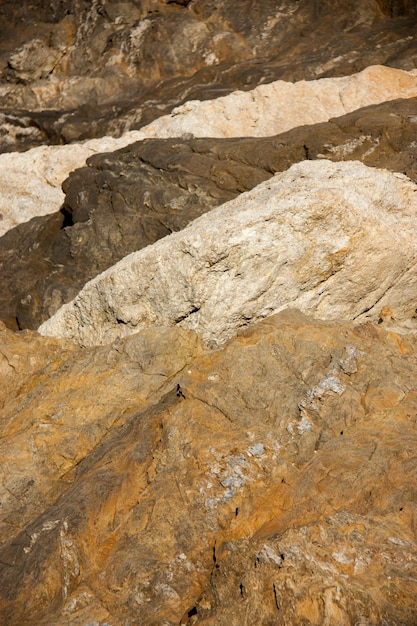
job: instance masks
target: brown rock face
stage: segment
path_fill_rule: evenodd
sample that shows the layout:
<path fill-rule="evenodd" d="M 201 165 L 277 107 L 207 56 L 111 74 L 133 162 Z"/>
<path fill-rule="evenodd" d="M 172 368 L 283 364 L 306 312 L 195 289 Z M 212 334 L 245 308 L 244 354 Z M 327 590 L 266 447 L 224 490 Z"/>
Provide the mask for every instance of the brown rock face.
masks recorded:
<path fill-rule="evenodd" d="M 186 100 L 212 98 L 239 88 L 246 89 L 281 78 L 290 81 L 353 73 L 371 64 L 385 64 L 406 69 L 415 68 L 416 45 L 414 39 L 417 16 L 415 3 L 404 0 L 319 1 L 269 0 L 261 2 L 243 0 L 239 2 L 203 0 L 174 2 L 163 0 L 120 2 L 62 2 L 56 0 L 48 3 L 37 1 L 21 7 L 12 2 L 3 2 L 0 8 L 0 92 L 2 112 L 1 150 L 23 149 L 42 143 L 69 142 L 140 127 Z"/>
<path fill-rule="evenodd" d="M 294 311 L 287 311 L 248 329 L 219 351 L 204 350 L 190 331 L 156 329 L 118 342 L 110 347 L 83 351 L 39 337 L 2 331 L 3 370 L 8 381 L 2 395 L 3 546 L 0 550 L 0 611 L 5 625 L 110 623 L 115 624 L 289 624 L 414 623 L 416 592 L 416 448 L 415 337 L 400 337 L 372 324 L 354 328 L 350 324 L 317 322 Z"/>
<path fill-rule="evenodd" d="M 199 215 L 255 186 L 275 173 L 287 169 L 291 164 L 305 159 L 360 160 L 371 166 L 383 167 L 407 174 L 413 180 L 417 182 L 415 134 L 417 114 L 417 99 L 412 98 L 363 109 L 326 123 L 296 129 L 275 137 L 222 140 L 200 139 L 147 140 L 127 147 L 115 153 L 95 156 L 88 160 L 88 166 L 74 172 L 64 184 L 66 199 L 62 210 L 54 215 L 37 218 L 10 231 L 0 239 L 0 264 L 3 288 L 0 297 L 0 316 L 10 327 L 36 328 L 64 303 L 72 299 L 87 281 L 125 256 L 150 244 L 173 231 L 179 230 Z"/>

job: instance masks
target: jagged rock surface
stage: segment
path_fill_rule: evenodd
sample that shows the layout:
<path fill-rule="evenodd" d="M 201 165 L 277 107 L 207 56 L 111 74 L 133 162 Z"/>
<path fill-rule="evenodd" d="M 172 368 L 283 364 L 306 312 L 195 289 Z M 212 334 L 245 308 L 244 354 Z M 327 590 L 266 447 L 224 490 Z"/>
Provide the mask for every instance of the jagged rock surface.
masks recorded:
<path fill-rule="evenodd" d="M 131 143 L 147 138 L 188 137 L 206 137 L 272 136 L 294 127 L 321 122 L 365 106 L 395 99 L 417 97 L 417 69 L 409 72 L 381 66 L 373 66 L 351 76 L 293 83 L 279 81 L 258 87 L 248 92 L 237 91 L 230 95 L 207 102 L 190 102 L 137 131 L 131 131 L 118 138 L 108 137 L 65 146 L 41 146 L 25 152 L 0 155 L 0 235 L 18 224 L 40 215 L 50 214 L 58 210 L 64 201 L 61 184 L 74 169 L 84 166 L 87 158 L 99 152 L 111 152 Z"/>
<path fill-rule="evenodd" d="M 310 1 L 272 0 L 255 3 L 251 0 L 231 1 L 194 0 L 190 2 L 155 0 L 123 2 L 111 1 L 32 2 L 23 8 L 10 0 L 1 5 L 0 88 L 2 115 L 2 150 L 23 149 L 37 144 L 70 142 L 140 127 L 188 100 L 213 98 L 238 89 L 250 89 L 259 84 L 280 79 L 293 81 L 348 74 L 359 71 L 370 65 L 385 64 L 408 70 L 416 67 L 416 45 L 414 37 L 417 20 L 416 6 L 412 0 Z"/>
<path fill-rule="evenodd" d="M 332 252 L 323 273 L 362 270 L 358 295 L 372 278 L 382 245 L 389 241 L 376 283 L 382 291 L 408 256 L 409 284 L 397 282 L 368 314 L 379 323 L 322 322 L 289 309 L 242 330 L 221 348 L 210 350 L 179 316 L 170 327 L 150 326 L 105 346 L 81 348 L 68 340 L 0 329 L 0 624 L 4 626 L 156 626 L 301 624 L 305 626 L 414 625 L 417 571 L 416 355 L 415 310 L 415 200 L 409 200 L 410 223 L 403 216 L 404 178 L 393 179 L 385 171 L 384 203 L 392 222 L 379 238 L 386 214 L 374 211 L 371 247 L 361 250 L 358 266 Z M 3 0 L 0 13 L 0 152 L 139 128 L 187 100 L 211 98 L 278 79 L 296 80 L 351 74 L 377 62 L 411 71 L 416 65 L 417 6 L 413 0 L 310 1 L 150 0 L 131 1 L 37 0 L 27 3 Z M 114 154 L 96 155 L 65 183 L 66 199 L 62 211 L 18 226 L 0 241 L 0 319 L 33 327 L 79 291 L 86 281 L 128 253 L 184 226 L 191 220 L 304 159 L 359 160 L 406 174 L 417 183 L 415 128 L 417 117 L 415 99 L 372 106 L 329 122 L 295 129 L 268 139 L 203 139 L 147 140 Z M 64 173 L 78 164 L 58 162 L 57 151 L 40 150 L 29 168 L 45 172 L 49 190 L 40 192 L 46 202 L 59 202 L 56 186 Z M 310 236 L 299 228 L 299 250 L 316 235 L 299 278 L 308 282 L 326 244 L 319 209 Z M 335 200 L 328 222 L 341 239 L 337 215 L 352 190 L 333 177 Z M 355 211 L 376 203 L 382 191 L 371 180 L 356 194 Z M 38 191 L 28 184 L 24 212 Z M 315 182 L 318 210 L 326 193 Z M 101 141 L 71 151 L 103 149 Z M 223 270 L 228 259 L 218 258 L 211 270 Z M 107 137 L 105 151 L 124 144 Z M 261 282 L 266 265 L 260 261 L 256 281 Z M 364 241 L 358 222 L 354 245 Z M 184 295 L 194 302 L 196 291 Z"/>
<path fill-rule="evenodd" d="M 73 479 L 70 473 L 110 430 L 121 425 L 128 414 L 146 408 L 149 402 L 156 402 L 162 393 L 167 380 L 172 380 L 201 349 L 198 337 L 193 333 L 179 329 L 151 329 L 120 344 L 114 344 L 111 350 L 93 350 L 80 352 L 72 343 L 43 338 L 34 332 L 13 333 L 2 328 L 0 361 L 2 388 L 0 409 L 2 418 L 2 437 L 0 445 L 2 487 L 0 533 L 0 543 L 20 530 L 36 516 L 41 508 L 53 502 L 56 496 L 55 484 L 70 485 Z M 40 420 L 33 420 L 34 410 L 31 402 L 39 403 L 36 413 Z M 177 342 L 175 354 L 170 353 Z"/>
<path fill-rule="evenodd" d="M 385 331 L 381 325 L 314 321 L 295 311 L 286 311 L 241 332 L 220 351 L 205 350 L 190 330 L 155 329 L 118 341 L 111 346 L 86 350 L 28 333 L 2 332 L 2 367 L 7 383 L 0 391 L 2 403 L 2 466 L 3 544 L 0 550 L 0 610 L 4 626 L 85 624 L 95 622 L 137 626 L 148 624 L 269 624 L 279 622 L 298 624 L 412 624 L 415 616 L 417 545 L 415 512 L 416 488 L 416 338 Z"/>
<path fill-rule="evenodd" d="M 417 233 L 417 186 L 403 175 L 369 168 L 359 162 L 336 163 L 322 160 L 301 162 L 196 220 L 186 228 L 126 257 L 88 283 L 71 303 L 65 305 L 39 329 L 43 334 L 70 338 L 85 346 L 106 343 L 150 325 L 180 325 L 197 331 L 209 345 L 220 345 L 232 337 L 239 328 L 291 306 L 325 319 L 377 320 L 383 307 L 395 309 L 393 316 L 412 325 L 415 318 L 415 286 L 417 279 L 417 250 L 415 244 Z"/>
<path fill-rule="evenodd" d="M 179 230 L 197 216 L 255 186 L 276 172 L 286 170 L 292 163 L 307 159 L 325 158 L 334 160 L 359 159 L 369 165 L 382 167 L 405 173 L 417 183 L 417 151 L 414 139 L 417 119 L 417 100 L 412 98 L 360 110 L 327 123 L 295 129 L 279 136 L 264 139 L 144 141 L 130 146 L 112 155 L 98 155 L 88 161 L 88 167 L 75 172 L 65 183 L 66 198 L 63 211 L 54 216 L 39 218 L 10 231 L 0 241 L 0 261 L 2 289 L 0 293 L 0 317 L 13 327 L 17 318 L 20 327 L 36 328 L 64 303 L 72 299 L 87 281 L 128 254 L 175 230 Z"/>

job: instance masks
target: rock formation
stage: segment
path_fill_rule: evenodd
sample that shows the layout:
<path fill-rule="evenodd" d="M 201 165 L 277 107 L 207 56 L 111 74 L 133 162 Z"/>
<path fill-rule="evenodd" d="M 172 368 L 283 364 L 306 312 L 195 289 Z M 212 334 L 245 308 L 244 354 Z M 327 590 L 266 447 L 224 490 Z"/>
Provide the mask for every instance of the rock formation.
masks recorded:
<path fill-rule="evenodd" d="M 44 143 L 66 143 L 106 135 L 120 134 L 126 130 L 140 127 L 188 100 L 213 98 L 238 89 L 247 89 L 276 80 L 296 81 L 351 74 L 372 65 L 382 64 L 407 70 L 415 68 L 417 11 L 413 0 L 298 0 L 268 0 L 254 4 L 252 0 L 240 0 L 238 5 L 227 0 L 200 0 L 184 1 L 154 0 L 123 2 L 115 0 L 33 2 L 21 6 L 7 0 L 0 6 L 0 95 L 2 102 L 1 146 L 3 150 L 23 149 Z"/>
<path fill-rule="evenodd" d="M 322 122 L 366 106 L 396 99 L 413 97 L 417 95 L 417 71 L 406 72 L 382 66 L 371 66 L 356 74 L 347 76 L 292 83 L 283 81 L 278 81 L 265 85 L 261 85 L 247 92 L 236 91 L 227 96 L 205 102 L 191 101 L 173 110 L 170 116 L 163 116 L 142 129 L 146 136 L 163 137 L 181 136 L 189 134 L 200 137 L 220 137 L 269 136 L 284 132 L 294 127 Z"/>
<path fill-rule="evenodd" d="M 260 2 L 221 0 L 80 0 L 19 3 L 6 0 L 0 6 L 0 152 L 0 188 L 3 235 L 0 239 L 0 321 L 0 362 L 0 626 L 211 626 L 326 625 L 413 626 L 416 622 L 417 573 L 416 500 L 417 496 L 416 127 L 416 4 L 411 0 L 264 0 Z M 267 106 L 267 93 L 280 98 L 281 108 Z"/>
<path fill-rule="evenodd" d="M 58 625 L 91 623 L 140 624 L 268 624 L 280 621 L 297 624 L 414 623 L 417 555 L 415 538 L 416 450 L 415 337 L 401 337 L 369 322 L 355 327 L 349 323 L 312 321 L 295 311 L 287 311 L 246 329 L 220 351 L 205 350 L 192 332 L 178 328 L 149 330 L 115 342 L 111 347 L 82 350 L 55 340 L 3 330 L 3 370 L 7 375 L 7 388 L 2 390 L 3 418 L 2 460 L 4 501 L 3 545 L 0 549 L 0 611 L 7 626 L 33 623 Z"/>
<path fill-rule="evenodd" d="M 18 224 L 31 220 L 31 218 L 52 213 L 59 210 L 64 200 L 64 194 L 62 190 L 62 184 L 72 170 L 84 165 L 88 157 L 99 152 L 113 151 L 143 137 L 142 133 L 133 131 L 126 137 L 116 138 L 108 137 L 66 146 L 40 146 L 22 153 L 16 152 L 0 154 L 0 185 L 1 189 L 0 204 L 0 236 Z"/>
<path fill-rule="evenodd" d="M 295 129 L 276 137 L 262 139 L 202 140 L 177 139 L 170 141 L 149 140 L 132 145 L 114 154 L 97 155 L 89 160 L 88 167 L 78 170 L 65 182 L 66 200 L 62 211 L 51 217 L 39 218 L 12 230 L 0 240 L 0 263 L 3 289 L 0 293 L 0 317 L 11 326 L 35 328 L 62 305 L 72 299 L 87 281 L 125 256 L 184 226 L 199 215 L 253 187 L 276 172 L 285 170 L 293 163 L 307 158 L 358 159 L 369 165 L 387 168 L 405 173 L 417 183 L 415 132 L 417 113 L 416 99 L 410 98 L 366 108 L 326 123 Z"/>
<path fill-rule="evenodd" d="M 293 83 L 282 81 L 260 86 L 247 92 L 238 92 L 206 102 L 189 102 L 138 131 L 125 132 L 120 138 L 108 137 L 65 146 L 41 146 L 23 153 L 0 154 L 0 184 L 2 191 L 0 198 L 0 235 L 15 226 L 37 216 L 52 213 L 59 209 L 65 198 L 60 186 L 73 169 L 83 166 L 89 157 L 99 152 L 110 152 L 146 138 L 190 137 L 218 137 L 271 136 L 288 130 L 294 127 L 322 122 L 366 106 L 392 100 L 417 96 L 417 69 L 408 72 L 381 66 L 373 66 L 350 76 Z"/>
<path fill-rule="evenodd" d="M 417 212 L 417 186 L 404 176 L 369 168 L 358 162 L 333 163 L 326 160 L 302 162 L 199 218 L 183 230 L 128 256 L 87 284 L 72 302 L 64 306 L 39 328 L 42 334 L 71 338 L 83 346 L 109 343 L 117 337 L 133 333 L 148 325 L 167 326 L 176 324 L 197 331 L 209 345 L 221 345 L 235 334 L 237 329 L 290 306 L 325 319 L 377 320 L 382 307 L 386 306 L 396 309 L 394 317 L 411 319 L 415 312 Z"/>

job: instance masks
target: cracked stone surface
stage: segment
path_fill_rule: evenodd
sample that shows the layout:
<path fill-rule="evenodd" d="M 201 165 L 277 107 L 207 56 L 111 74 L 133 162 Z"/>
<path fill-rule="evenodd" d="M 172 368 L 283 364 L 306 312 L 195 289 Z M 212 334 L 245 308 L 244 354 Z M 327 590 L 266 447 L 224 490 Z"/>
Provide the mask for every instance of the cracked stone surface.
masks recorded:
<path fill-rule="evenodd" d="M 21 153 L 8 153 L 0 155 L 0 235 L 15 226 L 37 216 L 49 214 L 58 211 L 64 200 L 62 184 L 69 174 L 78 167 L 84 167 L 86 159 L 100 152 L 111 152 L 130 144 L 147 138 L 272 136 L 298 126 L 322 122 L 366 106 L 392 100 L 417 96 L 417 69 L 409 72 L 382 66 L 373 66 L 350 76 L 292 83 L 280 81 L 258 87 L 247 92 L 236 91 L 229 95 L 205 102 L 191 101 L 137 131 L 129 131 L 117 138 L 107 137 L 64 146 L 43 146 Z"/>
<path fill-rule="evenodd" d="M 0 153 L 0 249 L 0 321 L 0 378 L 0 626 L 273 626 L 413 626 L 416 622 L 417 573 L 417 353 L 416 270 L 417 98 L 412 96 L 415 83 L 417 6 L 413 0 L 240 0 L 79 0 L 20 3 L 0 2 Z M 98 290 L 81 292 L 79 312 L 63 325 L 73 339 L 41 335 L 33 330 L 72 299 L 92 279 Z M 282 99 L 273 116 L 265 94 Z M 249 128 L 255 137 L 223 137 Z M 7 222 L 13 209 L 25 223 Z M 333 320 L 313 319 L 292 306 Z M 169 129 L 174 139 L 150 138 Z M 41 203 L 48 214 L 34 217 Z M 192 137 L 205 132 L 219 137 Z"/>
<path fill-rule="evenodd" d="M 195 220 L 186 228 L 126 257 L 88 283 L 70 303 L 65 305 L 39 328 L 42 334 L 69 338 L 84 346 L 104 344 L 152 325 L 177 325 L 195 330 L 208 345 L 220 345 L 232 337 L 238 329 L 291 306 L 324 319 L 378 320 L 384 307 L 391 308 L 393 318 L 407 327 L 415 328 L 415 291 L 417 264 L 416 235 L 417 186 L 404 175 L 368 167 L 356 161 L 334 163 L 323 159 L 301 162 Z"/>
<path fill-rule="evenodd" d="M 116 624 L 230 624 L 287 622 L 316 624 L 413 623 L 416 592 L 416 440 L 415 335 L 398 335 L 380 324 L 316 321 L 290 309 L 242 331 L 221 349 L 207 350 L 191 330 L 154 328 L 102 348 L 81 349 L 72 344 L 27 332 L 2 331 L 2 367 L 7 385 L 2 389 L 2 546 L 0 550 L 0 610 L 6 625 L 111 623 Z"/>

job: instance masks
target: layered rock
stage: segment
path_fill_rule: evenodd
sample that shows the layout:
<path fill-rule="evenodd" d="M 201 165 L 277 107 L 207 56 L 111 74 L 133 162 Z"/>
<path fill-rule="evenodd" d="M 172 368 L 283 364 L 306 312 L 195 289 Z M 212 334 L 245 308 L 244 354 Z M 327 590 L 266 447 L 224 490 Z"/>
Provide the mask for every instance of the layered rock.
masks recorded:
<path fill-rule="evenodd" d="M 0 236 L 10 229 L 35 217 L 50 214 L 58 211 L 64 200 L 64 194 L 62 190 L 62 183 L 73 170 L 84 165 L 87 158 L 99 152 L 110 152 L 144 137 L 141 133 L 133 131 L 127 137 L 117 138 L 108 137 L 68 146 L 40 146 L 22 153 L 16 152 L 0 154 L 0 185 L 1 189 L 0 202 Z"/>
<path fill-rule="evenodd" d="M 416 100 L 412 98 L 365 108 L 327 123 L 295 129 L 279 136 L 264 139 L 202 140 L 177 139 L 169 141 L 147 140 L 130 146 L 114 154 L 97 155 L 89 160 L 88 167 L 78 170 L 65 183 L 66 198 L 63 210 L 52 217 L 39 218 L 10 231 L 0 241 L 0 258 L 2 281 L 0 297 L 0 317 L 13 326 L 35 328 L 62 305 L 72 299 L 87 281 L 125 256 L 184 226 L 197 216 L 255 186 L 276 172 L 285 170 L 293 163 L 305 159 L 327 158 L 336 160 L 359 159 L 367 164 L 405 173 L 417 182 L 417 153 L 414 139 L 417 116 Z"/>
<path fill-rule="evenodd" d="M 165 625 L 322 624 L 414 625 L 417 569 L 416 378 L 416 99 L 397 100 L 267 138 L 193 139 L 204 111 L 211 111 L 205 130 L 221 136 L 232 128 L 270 133 L 274 124 L 292 122 L 281 105 L 279 118 L 269 114 L 264 95 L 277 87 L 265 84 L 250 95 L 245 90 L 279 78 L 293 81 L 350 74 L 377 62 L 412 71 L 415 66 L 416 5 L 410 0 L 240 2 L 201 0 L 172 0 L 15 3 L 7 0 L 0 5 L 0 149 L 22 149 L 40 143 L 70 141 L 143 125 L 187 100 L 214 98 L 237 88 L 245 91 L 211 103 L 193 102 L 145 129 L 149 136 L 169 127 L 175 140 L 148 139 L 109 154 L 133 135 L 35 151 L 15 164 L 0 184 L 5 198 L 8 181 L 26 176 L 24 201 L 12 193 L 6 198 L 3 225 L 11 204 L 28 220 L 38 203 L 61 203 L 60 180 L 88 156 L 95 155 L 66 181 L 63 209 L 10 229 L 0 241 L 0 316 L 13 325 L 34 327 L 75 295 L 90 277 L 98 277 L 45 327 L 72 335 L 77 342 L 0 328 L 0 623 L 5 626 Z M 316 98 L 309 83 L 282 84 L 279 91 L 309 95 L 319 117 L 297 117 L 297 123 L 346 112 L 346 102 L 366 103 L 356 85 L 379 72 L 389 92 L 397 75 L 413 80 L 414 75 L 375 67 L 358 76 L 314 83 L 315 87 L 342 84 L 342 102 Z M 288 305 L 333 318 L 333 322 L 308 318 Z M 114 268 L 97 275 L 129 253 L 143 248 Z M 242 119 L 224 124 L 240 108 Z"/>
<path fill-rule="evenodd" d="M 394 309 L 393 318 L 403 318 L 412 325 L 415 315 L 415 304 L 417 212 L 416 185 L 403 175 L 369 168 L 358 162 L 334 163 L 322 160 L 302 162 L 194 221 L 187 227 L 124 259 L 89 282 L 72 302 L 64 306 L 39 328 L 42 334 L 71 338 L 81 345 L 105 344 L 150 325 L 177 325 L 196 330 L 209 345 L 220 345 L 233 336 L 239 328 L 291 306 L 325 319 L 377 320 L 383 307 Z"/>
<path fill-rule="evenodd" d="M 64 200 L 61 184 L 73 170 L 84 165 L 89 157 L 99 152 L 111 152 L 134 142 L 148 138 L 189 137 L 216 137 L 271 136 L 288 130 L 293 127 L 321 122 L 365 106 L 395 99 L 417 97 L 417 70 L 406 72 L 382 66 L 373 66 L 351 76 L 293 83 L 279 81 L 258 87 L 248 92 L 237 91 L 230 95 L 206 102 L 192 101 L 137 131 L 128 132 L 118 138 L 107 137 L 78 144 L 34 148 L 24 153 L 0 154 L 0 215 L 0 235 L 15 226 L 37 216 L 53 213 L 59 209 Z"/>
<path fill-rule="evenodd" d="M 294 311 L 286 311 L 243 331 L 220 351 L 204 350 L 192 332 L 177 328 L 157 329 L 117 341 L 112 346 L 82 350 L 63 343 L 33 335 L 2 332 L 3 362 L 8 386 L 1 389 L 3 426 L 2 455 L 3 544 L 0 550 L 0 609 L 4 626 L 84 624 L 90 622 L 152 624 L 287 623 L 388 624 L 413 623 L 415 607 L 416 537 L 415 533 L 416 449 L 415 337 L 386 332 L 381 325 L 313 321 Z"/>
<path fill-rule="evenodd" d="M 36 0 L 23 9 L 8 1 L 1 6 L 0 88 L 3 116 L 1 144 L 3 150 L 24 149 L 40 143 L 65 143 L 110 134 L 118 134 L 130 128 L 138 128 L 190 99 L 209 99 L 239 89 L 250 89 L 259 84 L 280 79 L 292 81 L 350 74 L 375 64 L 384 64 L 408 70 L 415 68 L 416 45 L 414 38 L 417 16 L 415 4 L 409 0 L 322 1 L 318 2 L 285 0 L 263 2 L 255 5 L 249 0 L 239 2 L 203 0 L 173 2 L 158 0 L 123 2 L 105 1 L 63 3 L 56 0 L 47 4 Z"/>

